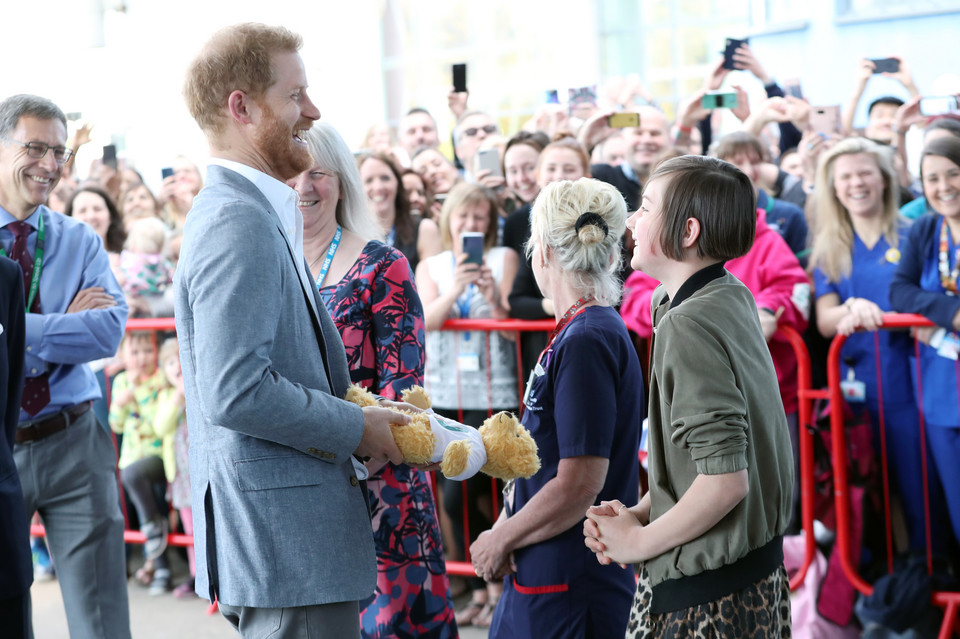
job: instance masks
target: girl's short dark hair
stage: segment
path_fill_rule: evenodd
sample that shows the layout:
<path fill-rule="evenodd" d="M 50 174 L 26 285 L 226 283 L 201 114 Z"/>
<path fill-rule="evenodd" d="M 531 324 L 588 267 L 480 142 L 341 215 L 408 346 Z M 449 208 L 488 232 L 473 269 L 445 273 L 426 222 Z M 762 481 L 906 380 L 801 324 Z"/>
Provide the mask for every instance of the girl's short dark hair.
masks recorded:
<path fill-rule="evenodd" d="M 750 250 L 754 242 L 757 216 L 756 196 L 749 178 L 734 165 L 719 159 L 705 156 L 687 155 L 662 162 L 649 178 L 648 185 L 657 179 L 664 179 L 663 196 L 660 204 L 661 214 L 660 246 L 665 256 L 678 261 L 683 259 L 683 241 L 687 219 L 696 218 L 700 225 L 700 232 L 697 244 L 697 255 L 725 261 L 742 256 Z"/>

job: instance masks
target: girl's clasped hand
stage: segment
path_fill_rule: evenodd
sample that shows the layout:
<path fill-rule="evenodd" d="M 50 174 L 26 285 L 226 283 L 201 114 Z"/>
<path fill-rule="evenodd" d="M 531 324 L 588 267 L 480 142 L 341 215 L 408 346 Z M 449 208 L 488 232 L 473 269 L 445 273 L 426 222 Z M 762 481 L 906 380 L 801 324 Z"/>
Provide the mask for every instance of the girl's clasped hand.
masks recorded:
<path fill-rule="evenodd" d="M 633 512 L 618 500 L 602 501 L 599 506 L 592 506 L 587 510 L 583 530 L 585 545 L 594 552 L 599 563 L 603 565 L 608 565 L 614 562 L 624 568 L 645 558 L 638 555 L 638 539 L 644 526 Z"/>

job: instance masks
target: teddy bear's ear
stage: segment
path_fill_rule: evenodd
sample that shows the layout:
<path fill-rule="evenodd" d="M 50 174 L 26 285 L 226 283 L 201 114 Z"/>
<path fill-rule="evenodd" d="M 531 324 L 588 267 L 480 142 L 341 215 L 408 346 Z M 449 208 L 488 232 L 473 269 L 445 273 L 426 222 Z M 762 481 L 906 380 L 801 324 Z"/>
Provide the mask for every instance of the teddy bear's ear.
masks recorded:
<path fill-rule="evenodd" d="M 344 399 L 347 401 L 354 403 L 362 407 L 371 406 L 377 406 L 378 403 L 374 395 L 367 389 L 355 383 L 349 386 Z"/>
<path fill-rule="evenodd" d="M 427 392 L 420 386 L 416 385 L 402 391 L 402 399 L 403 401 L 423 410 L 431 409 L 432 402 Z"/>

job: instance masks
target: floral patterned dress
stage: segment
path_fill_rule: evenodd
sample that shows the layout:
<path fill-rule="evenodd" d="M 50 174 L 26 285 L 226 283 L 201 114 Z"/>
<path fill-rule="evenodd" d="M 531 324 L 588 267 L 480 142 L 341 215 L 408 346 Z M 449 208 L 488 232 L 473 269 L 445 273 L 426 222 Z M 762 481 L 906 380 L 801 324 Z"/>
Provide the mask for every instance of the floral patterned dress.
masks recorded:
<path fill-rule="evenodd" d="M 458 637 L 433 492 L 425 474 L 417 469 L 388 463 L 383 469 L 370 477 L 368 484 L 378 565 L 377 588 L 371 598 L 360 602 L 362 637 L 406 637 L 453 638 Z M 359 258 L 338 284 L 319 288 L 322 300 L 340 331 L 353 381 L 389 399 L 399 398 L 403 389 L 423 382 L 424 358 L 424 331 L 423 310 L 408 262 L 400 252 L 379 242 L 366 243 Z"/>

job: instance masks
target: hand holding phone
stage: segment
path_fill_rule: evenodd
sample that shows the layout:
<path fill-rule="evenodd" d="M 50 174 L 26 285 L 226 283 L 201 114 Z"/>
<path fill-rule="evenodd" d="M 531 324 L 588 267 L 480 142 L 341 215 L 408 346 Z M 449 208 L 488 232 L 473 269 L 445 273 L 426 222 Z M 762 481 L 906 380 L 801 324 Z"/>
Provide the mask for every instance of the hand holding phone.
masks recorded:
<path fill-rule="evenodd" d="M 883 58 L 879 59 L 869 59 L 874 65 L 873 74 L 891 73 L 897 73 L 900 68 L 900 61 L 896 58 Z"/>
<path fill-rule="evenodd" d="M 814 131 L 828 136 L 840 131 L 840 107 L 837 105 L 829 106 L 814 106 L 810 108 L 809 121 L 810 128 Z"/>
<path fill-rule="evenodd" d="M 499 153 L 497 148 L 479 150 L 477 156 L 478 167 L 479 171 L 487 170 L 493 176 L 503 177 Z"/>
<path fill-rule="evenodd" d="M 483 253 L 485 237 L 483 233 L 477 232 L 465 231 L 460 234 L 462 252 L 466 255 L 465 263 L 480 265 L 483 261 Z"/>
<path fill-rule="evenodd" d="M 117 170 L 118 166 L 116 146 L 113 144 L 103 146 L 103 152 L 102 161 L 103 165 L 111 168 Z"/>
<path fill-rule="evenodd" d="M 735 109 L 739 104 L 737 92 L 709 91 L 704 94 L 700 105 L 705 109 L 711 110 L 720 108 Z"/>
<path fill-rule="evenodd" d="M 722 68 L 730 70 L 736 70 L 734 55 L 736 51 L 741 45 L 750 43 L 748 38 L 743 39 L 727 38 L 723 54 L 724 56 L 724 60 Z"/>
<path fill-rule="evenodd" d="M 454 92 L 461 93 L 467 93 L 466 68 L 466 64 L 464 63 L 453 64 L 452 71 Z"/>
<path fill-rule="evenodd" d="M 639 113 L 614 113 L 608 117 L 608 126 L 612 128 L 635 128 L 640 126 L 640 117 Z"/>
<path fill-rule="evenodd" d="M 919 100 L 919 109 L 922 116 L 934 116 L 957 112 L 960 108 L 958 108 L 958 100 L 957 96 L 944 96 L 940 97 L 924 97 Z"/>

